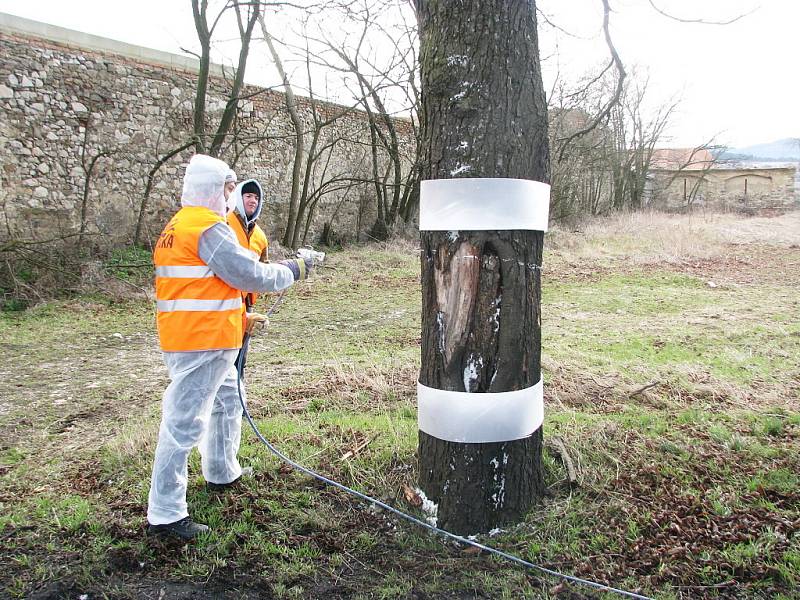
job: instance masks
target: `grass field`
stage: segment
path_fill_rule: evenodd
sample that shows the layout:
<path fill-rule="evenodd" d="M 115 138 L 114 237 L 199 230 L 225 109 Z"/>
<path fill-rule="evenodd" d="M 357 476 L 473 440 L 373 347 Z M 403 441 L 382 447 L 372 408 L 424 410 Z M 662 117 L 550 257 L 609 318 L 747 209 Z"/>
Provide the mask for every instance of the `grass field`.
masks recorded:
<path fill-rule="evenodd" d="M 519 525 L 479 540 L 544 566 L 659 598 L 800 598 L 800 213 L 774 217 L 628 215 L 597 221 L 579 231 L 556 229 L 546 235 L 543 284 L 543 360 L 546 412 L 544 438 L 563 441 L 579 480 L 570 487 L 559 452 L 544 455 L 551 495 Z M 507 598 L 612 598 L 537 575 L 434 537 L 282 466 L 247 429 L 244 433 L 241 461 L 255 467 L 255 477 L 223 496 L 206 492 L 195 452 L 190 463 L 189 505 L 193 516 L 213 528 L 195 544 L 186 545 L 145 536 L 146 497 L 166 374 L 157 347 L 152 300 L 138 290 L 150 276 L 110 270 L 128 284 L 0 315 L 0 596 L 33 598 Z M 247 374 L 250 407 L 263 433 L 288 455 L 330 477 L 408 511 L 401 487 L 415 484 L 417 432 L 414 387 L 419 361 L 420 301 L 418 255 L 413 243 L 397 242 L 333 252 L 316 278 L 288 293 L 266 333 L 253 340 Z"/>

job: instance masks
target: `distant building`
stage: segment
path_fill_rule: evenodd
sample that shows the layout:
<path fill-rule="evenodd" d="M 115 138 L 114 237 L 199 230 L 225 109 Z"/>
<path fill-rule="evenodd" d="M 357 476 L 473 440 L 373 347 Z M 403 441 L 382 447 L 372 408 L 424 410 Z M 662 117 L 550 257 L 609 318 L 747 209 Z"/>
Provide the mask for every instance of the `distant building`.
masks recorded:
<path fill-rule="evenodd" d="M 800 208 L 800 198 L 796 184 L 797 165 L 783 166 L 728 166 L 723 162 L 718 162 L 707 149 L 658 149 L 653 155 L 648 176 L 648 203 L 651 207 L 667 210 L 689 210 L 702 207 L 709 210 L 736 211 L 750 212 L 764 209 L 793 210 Z"/>

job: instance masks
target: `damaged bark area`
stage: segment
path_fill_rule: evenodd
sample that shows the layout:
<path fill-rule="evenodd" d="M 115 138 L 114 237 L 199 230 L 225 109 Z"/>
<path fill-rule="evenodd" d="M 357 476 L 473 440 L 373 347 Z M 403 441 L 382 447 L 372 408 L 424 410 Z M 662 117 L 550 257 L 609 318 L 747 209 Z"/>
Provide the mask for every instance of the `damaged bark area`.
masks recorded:
<path fill-rule="evenodd" d="M 423 352 L 420 383 L 433 388 L 474 393 L 511 391 L 533 386 L 540 378 L 541 321 L 540 316 L 540 269 L 543 237 L 541 232 L 460 232 L 455 240 L 452 232 L 422 232 Z M 545 491 L 540 459 L 542 439 L 540 430 L 528 438 L 500 443 L 467 444 L 441 440 L 419 431 L 420 485 L 427 497 L 438 504 L 439 525 L 453 532 L 471 534 L 518 520 Z"/>
<path fill-rule="evenodd" d="M 420 37 L 422 157 L 422 179 L 469 177 L 495 177 L 550 181 L 546 106 L 539 63 L 535 3 L 500 0 L 467 0 L 457 3 L 416 0 Z M 540 378 L 541 325 L 540 310 L 542 232 L 519 230 L 511 231 L 421 231 L 422 319 L 420 383 L 431 388 L 476 394 L 513 391 L 533 386 Z M 419 431 L 420 488 L 438 505 L 438 525 L 458 534 L 472 534 L 517 521 L 544 495 L 541 428 L 527 438 L 494 443 L 457 443 L 439 439 Z"/>

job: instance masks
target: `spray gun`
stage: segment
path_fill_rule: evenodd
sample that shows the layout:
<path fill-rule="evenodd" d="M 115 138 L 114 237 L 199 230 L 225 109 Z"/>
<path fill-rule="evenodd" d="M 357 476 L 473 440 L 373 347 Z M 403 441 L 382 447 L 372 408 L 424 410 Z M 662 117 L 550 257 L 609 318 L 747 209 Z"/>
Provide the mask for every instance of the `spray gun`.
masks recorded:
<path fill-rule="evenodd" d="M 302 259 L 311 261 L 312 265 L 315 267 L 321 266 L 324 262 L 326 254 L 323 252 L 315 251 L 312 246 L 307 246 L 298 249 L 296 253 L 297 257 Z"/>

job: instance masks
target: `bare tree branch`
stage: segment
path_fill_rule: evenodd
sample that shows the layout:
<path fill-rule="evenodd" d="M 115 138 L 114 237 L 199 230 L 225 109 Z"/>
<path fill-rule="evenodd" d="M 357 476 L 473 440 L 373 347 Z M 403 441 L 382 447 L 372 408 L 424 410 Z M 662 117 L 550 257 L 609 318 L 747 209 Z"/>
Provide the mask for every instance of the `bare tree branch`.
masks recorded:
<path fill-rule="evenodd" d="M 668 18 L 682 23 L 710 25 L 729 25 L 738 21 L 754 13 L 760 9 L 760 5 L 745 13 L 739 15 L 728 20 L 722 21 L 711 21 L 703 19 L 694 19 L 678 17 L 668 13 L 657 6 L 653 0 L 648 0 L 651 7 L 660 14 Z"/>
<path fill-rule="evenodd" d="M 609 27 L 609 17 L 611 10 L 609 4 L 609 0 L 602 0 L 604 9 L 603 26 L 604 36 L 610 53 L 618 74 L 616 90 L 603 108 L 589 124 L 584 128 L 559 141 L 564 141 L 559 154 L 559 160 L 563 159 L 564 154 L 571 141 L 585 135 L 593 130 L 608 117 L 612 109 L 620 100 L 624 86 L 624 82 L 626 75 L 625 69 L 611 38 Z"/>

